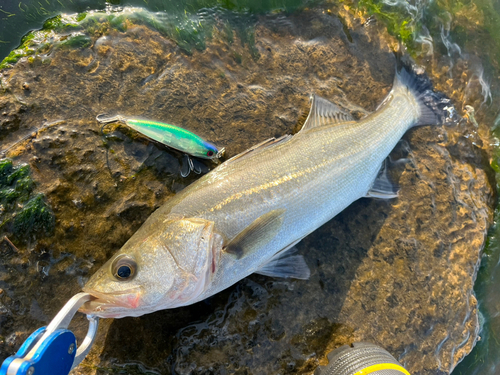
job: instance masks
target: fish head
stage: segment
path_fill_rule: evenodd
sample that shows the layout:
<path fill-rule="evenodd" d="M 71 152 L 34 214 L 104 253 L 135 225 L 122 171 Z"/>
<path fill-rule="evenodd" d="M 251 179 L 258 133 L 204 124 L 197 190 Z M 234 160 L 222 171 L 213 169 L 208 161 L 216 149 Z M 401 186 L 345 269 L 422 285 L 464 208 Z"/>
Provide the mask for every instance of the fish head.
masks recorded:
<path fill-rule="evenodd" d="M 130 240 L 90 278 L 83 290 L 96 298 L 84 304 L 79 311 L 101 317 L 113 317 L 138 316 L 163 309 L 172 308 L 190 304 L 207 288 L 215 269 L 217 249 L 222 247 L 222 238 L 214 232 L 214 222 L 197 218 L 181 218 L 169 216 L 165 219 L 155 220 L 148 220 Z M 160 230 L 151 230 L 156 228 L 163 228 Z"/>

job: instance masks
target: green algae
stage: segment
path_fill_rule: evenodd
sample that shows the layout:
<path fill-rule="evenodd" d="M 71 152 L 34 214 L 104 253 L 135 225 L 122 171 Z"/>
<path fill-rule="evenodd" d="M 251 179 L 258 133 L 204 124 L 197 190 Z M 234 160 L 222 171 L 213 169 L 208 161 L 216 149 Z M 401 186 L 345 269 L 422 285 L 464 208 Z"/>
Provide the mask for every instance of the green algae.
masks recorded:
<path fill-rule="evenodd" d="M 190 55 L 194 50 L 203 51 L 206 47 L 206 41 L 212 38 L 213 19 L 208 18 L 206 19 L 199 17 L 188 15 L 190 14 L 176 15 L 157 14 L 139 11 L 125 17 L 125 14 L 110 20 L 110 26 L 121 31 L 127 20 L 132 23 L 145 25 L 160 32 L 163 35 L 174 41 L 184 52 Z"/>
<path fill-rule="evenodd" d="M 28 165 L 22 165 L 14 168 L 11 160 L 5 159 L 0 161 L 0 204 L 3 207 L 12 207 L 15 201 L 21 202 L 25 202 L 28 198 L 33 189 L 33 182 L 30 175 L 30 170 Z"/>
<path fill-rule="evenodd" d="M 187 52 L 191 54 L 193 46 L 197 50 L 201 51 L 205 49 L 206 45 L 205 41 L 207 37 L 207 33 L 203 26 L 201 22 L 197 23 L 187 19 L 183 25 L 177 26 L 173 29 L 175 31 L 171 35 L 178 45 Z"/>
<path fill-rule="evenodd" d="M 12 51 L 0 64 L 0 69 L 3 69 L 8 67 L 13 64 L 14 64 L 20 59 L 23 57 L 26 57 L 34 54 L 36 52 L 27 46 L 22 45 L 21 48 Z"/>
<path fill-rule="evenodd" d="M 30 56 L 35 55 L 38 51 L 40 47 L 36 47 L 41 44 L 41 41 L 47 39 L 51 31 L 52 30 L 43 30 L 39 31 L 34 31 L 24 36 L 19 47 L 11 52 L 0 64 L 0 69 L 6 68 L 16 63 L 21 58 Z"/>
<path fill-rule="evenodd" d="M 0 64 L 0 69 L 8 68 L 24 57 L 32 57 L 37 54 L 50 52 L 49 51 L 52 46 L 60 45 L 64 48 L 81 48 L 89 46 L 91 43 L 90 37 L 77 32 L 81 28 L 80 24 L 86 17 L 86 13 L 81 14 L 65 16 L 60 15 L 50 18 L 44 22 L 42 29 L 29 32 L 22 39 L 19 47 L 11 52 Z"/>
<path fill-rule="evenodd" d="M 389 5 L 382 0 L 340 0 L 340 3 L 353 12 L 360 12 L 376 18 L 384 23 L 389 33 L 403 43 L 404 43 L 411 53 L 415 48 L 415 37 L 420 29 L 421 25 L 409 11 L 406 7 L 398 3 L 398 5 Z"/>
<path fill-rule="evenodd" d="M 65 49 L 69 49 L 84 48 L 89 46 L 93 43 L 92 42 L 91 38 L 87 35 L 81 34 L 77 34 L 79 35 L 73 35 L 67 39 L 61 42 L 58 47 Z"/>
<path fill-rule="evenodd" d="M 34 194 L 35 183 L 32 179 L 30 165 L 24 164 L 14 166 L 12 160 L 3 158 L 0 162 L 0 228 L 4 234 L 13 235 L 15 239 L 21 242 L 26 242 L 39 236 L 47 236 L 53 233 L 55 225 L 55 219 L 51 209 L 42 194 Z"/>
<path fill-rule="evenodd" d="M 371 15 L 374 15 L 383 21 L 386 26 L 389 33 L 396 37 L 408 47 L 413 45 L 415 32 L 418 30 L 418 24 L 415 24 L 411 16 L 404 8 L 389 6 L 382 1 L 376 0 L 359 0 L 357 6 Z"/>
<path fill-rule="evenodd" d="M 201 51 L 206 48 L 206 40 L 211 37 L 212 22 L 208 22 L 193 18 L 186 14 L 181 17 L 173 17 L 165 15 L 163 19 L 157 15 L 140 9 L 136 9 L 131 12 L 117 12 L 108 14 L 99 12 L 77 14 L 69 16 L 58 15 L 45 21 L 41 30 L 31 32 L 24 36 L 19 47 L 11 52 L 0 64 L 0 69 L 10 67 L 22 58 L 32 56 L 39 53 L 47 53 L 51 47 L 56 46 L 63 48 L 84 48 L 92 45 L 92 37 L 98 37 L 107 33 L 111 30 L 126 31 L 131 24 L 145 25 L 157 30 L 177 43 L 184 52 L 191 54 L 194 49 Z"/>
<path fill-rule="evenodd" d="M 4 160 L 0 160 L 0 184 L 3 185 L 6 183 L 12 171 L 13 167 L 12 161 L 8 159 L 2 159 Z"/>
<path fill-rule="evenodd" d="M 54 44 L 49 38 L 53 35 L 53 31 L 61 32 L 73 28 L 77 28 L 78 24 L 68 17 L 63 18 L 60 14 L 45 21 L 41 30 L 31 31 L 22 38 L 19 47 L 11 52 L 0 64 L 0 69 L 6 68 L 16 63 L 21 58 L 30 56 L 42 52 L 47 49 L 47 44 Z"/>
<path fill-rule="evenodd" d="M 33 237 L 39 235 L 49 236 L 53 233 L 55 225 L 55 220 L 53 214 L 42 193 L 37 195 L 29 200 L 22 208 L 13 219 L 13 235 L 20 240 Z"/>

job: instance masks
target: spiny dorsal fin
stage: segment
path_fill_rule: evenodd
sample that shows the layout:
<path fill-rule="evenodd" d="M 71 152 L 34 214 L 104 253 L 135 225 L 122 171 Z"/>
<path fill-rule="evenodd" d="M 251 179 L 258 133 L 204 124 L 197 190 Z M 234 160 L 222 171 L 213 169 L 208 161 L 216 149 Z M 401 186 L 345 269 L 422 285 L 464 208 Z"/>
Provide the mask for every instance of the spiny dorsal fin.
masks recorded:
<path fill-rule="evenodd" d="M 308 116 L 301 131 L 329 125 L 339 124 L 345 122 L 354 121 L 353 117 L 336 105 L 325 99 L 316 95 L 312 95 L 311 98 L 312 102 L 310 111 Z"/>
<path fill-rule="evenodd" d="M 273 210 L 261 216 L 255 220 L 235 237 L 228 244 L 224 249 L 225 253 L 233 254 L 238 259 L 240 259 L 255 251 L 260 249 L 273 239 L 281 228 L 283 220 L 284 209 L 276 209 L 278 210 Z"/>
<path fill-rule="evenodd" d="M 270 147 L 273 147 L 277 145 L 285 142 L 291 139 L 292 135 L 287 134 L 278 138 L 270 138 L 254 146 L 253 146 L 239 154 L 226 161 L 224 164 L 228 165 L 228 164 L 233 162 L 238 159 L 242 158 L 255 153 L 256 152 L 261 151 Z"/>

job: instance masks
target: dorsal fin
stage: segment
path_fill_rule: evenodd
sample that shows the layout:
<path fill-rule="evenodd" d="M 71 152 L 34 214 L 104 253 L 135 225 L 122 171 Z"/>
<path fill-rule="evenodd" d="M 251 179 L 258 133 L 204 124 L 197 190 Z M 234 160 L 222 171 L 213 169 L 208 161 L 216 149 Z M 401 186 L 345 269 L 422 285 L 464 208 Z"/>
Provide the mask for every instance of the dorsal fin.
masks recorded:
<path fill-rule="evenodd" d="M 249 156 L 249 155 L 254 154 L 259 151 L 261 151 L 270 147 L 273 147 L 279 144 L 286 142 L 292 138 L 292 135 L 287 134 L 278 138 L 270 138 L 254 146 L 253 146 L 239 154 L 226 161 L 224 164 L 227 165 L 233 162 L 238 159 Z"/>
<path fill-rule="evenodd" d="M 323 98 L 313 94 L 311 97 L 312 102 L 310 111 L 308 116 L 301 131 L 329 125 L 339 124 L 345 122 L 354 121 L 354 118 L 348 113 L 329 101 Z"/>

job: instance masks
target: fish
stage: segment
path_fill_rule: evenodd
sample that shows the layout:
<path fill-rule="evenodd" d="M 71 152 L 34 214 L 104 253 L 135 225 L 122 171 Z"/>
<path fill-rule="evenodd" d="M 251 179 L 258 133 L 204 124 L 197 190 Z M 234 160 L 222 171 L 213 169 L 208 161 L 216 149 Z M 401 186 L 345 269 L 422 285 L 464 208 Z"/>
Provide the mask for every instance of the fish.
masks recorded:
<path fill-rule="evenodd" d="M 177 126 L 160 122 L 134 118 L 130 118 L 119 115 L 109 117 L 104 114 L 100 114 L 96 118 L 97 121 L 103 124 L 103 127 L 112 122 L 118 122 L 122 123 L 153 140 L 161 143 L 169 147 L 198 158 L 204 159 L 217 160 L 223 156 L 225 149 L 216 147 L 215 145 L 205 140 L 201 137 L 187 130 Z M 199 174 L 201 172 L 190 158 L 185 158 L 184 167 L 181 171 L 182 178 L 187 176 L 191 170 Z"/>
<path fill-rule="evenodd" d="M 386 162 L 388 155 L 408 129 L 419 125 L 442 124 L 450 121 L 454 110 L 449 99 L 433 90 L 429 79 L 424 75 L 416 73 L 413 66 L 406 64 L 397 68 L 392 89 L 376 111 L 357 121 L 346 111 L 326 99 L 313 95 L 309 115 L 298 134 L 269 139 L 226 161 L 181 191 L 153 213 L 133 236 L 85 284 L 83 290 L 95 297 L 81 308 L 82 312 L 106 318 L 119 318 L 127 316 L 139 316 L 159 310 L 189 305 L 205 299 L 227 288 L 252 273 L 276 277 L 309 279 L 310 270 L 303 256 L 296 254 L 294 245 L 361 197 L 396 198 L 398 193 L 387 177 Z"/>

